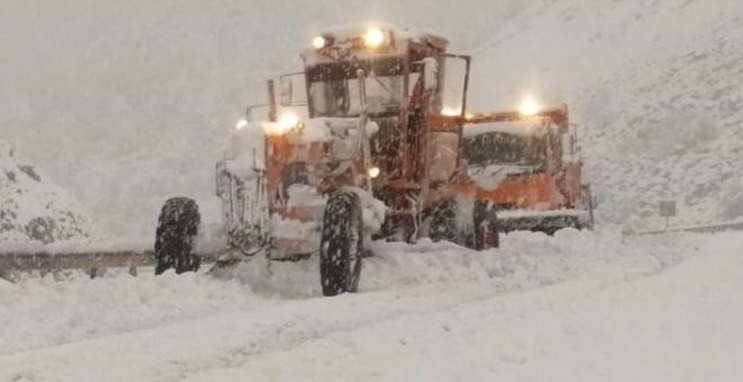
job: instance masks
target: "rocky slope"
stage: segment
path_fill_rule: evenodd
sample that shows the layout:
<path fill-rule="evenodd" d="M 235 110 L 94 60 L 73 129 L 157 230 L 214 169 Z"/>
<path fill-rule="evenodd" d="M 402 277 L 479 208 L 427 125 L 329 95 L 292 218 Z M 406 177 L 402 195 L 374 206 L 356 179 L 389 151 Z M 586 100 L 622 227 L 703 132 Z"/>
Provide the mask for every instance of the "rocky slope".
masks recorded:
<path fill-rule="evenodd" d="M 10 241 L 15 242 L 37 241 L 45 244 L 86 238 L 91 236 L 90 222 L 83 212 L 79 204 L 58 186 L 46 175 L 29 162 L 17 157 L 12 147 L 0 139 L 0 242 L 5 243 Z"/>

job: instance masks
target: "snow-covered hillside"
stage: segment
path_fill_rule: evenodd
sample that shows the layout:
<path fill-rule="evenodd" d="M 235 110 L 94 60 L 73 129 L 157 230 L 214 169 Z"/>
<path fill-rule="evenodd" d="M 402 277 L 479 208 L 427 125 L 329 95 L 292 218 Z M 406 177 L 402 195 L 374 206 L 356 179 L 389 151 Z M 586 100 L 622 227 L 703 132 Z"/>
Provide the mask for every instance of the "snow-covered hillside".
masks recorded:
<path fill-rule="evenodd" d="M 33 241 L 46 244 L 54 242 L 88 237 L 91 233 L 90 222 L 77 202 L 57 185 L 46 175 L 29 162 L 17 156 L 10 144 L 0 139 L 0 241 L 4 244 L 11 242 L 24 242 Z"/>
<path fill-rule="evenodd" d="M 502 33 L 476 51 L 472 103 L 481 108 L 509 108 L 527 93 L 542 98 L 546 104 L 568 103 L 573 113 L 573 121 L 580 125 L 589 178 L 602 203 L 602 218 L 621 223 L 627 219 L 653 225 L 659 200 L 677 200 L 681 220 L 691 223 L 737 218 L 743 215 L 742 183 L 743 169 L 739 164 L 743 159 L 743 92 L 737 84 L 743 81 L 743 53 L 739 48 L 743 42 L 743 9 L 736 0 L 637 1 L 627 2 L 538 1 L 502 27 Z"/>

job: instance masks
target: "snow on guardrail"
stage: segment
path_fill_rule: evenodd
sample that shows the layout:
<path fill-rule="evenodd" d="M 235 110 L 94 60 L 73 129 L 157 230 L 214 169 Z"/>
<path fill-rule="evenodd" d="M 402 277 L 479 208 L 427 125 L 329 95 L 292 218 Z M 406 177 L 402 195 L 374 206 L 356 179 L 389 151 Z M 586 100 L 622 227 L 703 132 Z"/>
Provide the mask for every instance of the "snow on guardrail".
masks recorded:
<path fill-rule="evenodd" d="M 735 221 L 709 224 L 705 225 L 685 226 L 654 230 L 636 231 L 637 232 L 627 231 L 623 232 L 624 235 L 654 235 L 668 233 L 684 232 L 699 233 L 711 233 L 735 230 L 736 231 L 743 231 L 743 220 L 737 220 Z"/>
<path fill-rule="evenodd" d="M 52 251 L 36 251 L 29 252 L 0 253 L 0 278 L 11 279 L 14 272 L 28 272 L 37 271 L 43 274 L 64 270 L 76 269 L 88 272 L 93 278 L 97 276 L 101 270 L 109 268 L 128 268 L 130 274 L 137 275 L 137 267 L 154 265 L 154 253 L 150 251 L 137 252 L 131 251 L 87 252 L 88 253 L 73 252 L 59 253 Z"/>

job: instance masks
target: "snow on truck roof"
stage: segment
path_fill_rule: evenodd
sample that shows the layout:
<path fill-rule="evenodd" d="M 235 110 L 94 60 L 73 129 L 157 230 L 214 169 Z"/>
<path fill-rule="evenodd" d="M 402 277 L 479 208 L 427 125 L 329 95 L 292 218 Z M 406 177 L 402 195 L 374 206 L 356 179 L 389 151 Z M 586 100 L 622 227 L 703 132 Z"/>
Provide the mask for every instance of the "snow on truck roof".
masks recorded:
<path fill-rule="evenodd" d="M 347 38 L 353 38 L 358 36 L 362 36 L 365 32 L 371 28 L 377 28 L 392 32 L 396 39 L 407 39 L 421 41 L 427 38 L 436 38 L 448 42 L 448 40 L 437 34 L 429 31 L 411 29 L 406 27 L 402 27 L 386 23 L 378 22 L 368 22 L 370 23 L 352 24 L 344 24 L 326 27 L 319 30 L 319 35 L 331 35 L 338 39 Z"/>
<path fill-rule="evenodd" d="M 406 54 L 410 45 L 424 43 L 445 50 L 449 40 L 432 33 L 412 30 L 382 23 L 362 23 L 364 24 L 343 25 L 321 29 L 303 51 L 301 55 L 305 62 L 310 65 L 348 59 L 350 57 L 363 60 L 375 57 Z"/>

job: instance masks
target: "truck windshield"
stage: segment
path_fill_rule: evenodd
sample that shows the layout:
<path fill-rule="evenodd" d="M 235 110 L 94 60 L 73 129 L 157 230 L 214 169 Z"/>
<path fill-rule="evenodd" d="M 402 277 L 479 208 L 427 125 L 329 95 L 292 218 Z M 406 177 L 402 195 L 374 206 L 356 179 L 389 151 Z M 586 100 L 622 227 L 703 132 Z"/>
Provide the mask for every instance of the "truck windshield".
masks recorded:
<path fill-rule="evenodd" d="M 310 83 L 310 97 L 316 116 L 321 117 L 339 117 L 358 116 L 361 112 L 361 87 L 359 78 Z M 403 99 L 402 82 L 402 76 L 387 76 L 366 78 L 367 109 L 369 113 L 376 114 L 398 112 Z"/>
<path fill-rule="evenodd" d="M 463 143 L 464 154 L 469 166 L 478 166 L 485 167 L 493 165 L 509 165 L 542 168 L 547 166 L 546 140 L 542 134 L 513 134 L 501 132 L 490 132 L 466 138 Z"/>
<path fill-rule="evenodd" d="M 307 68 L 309 101 L 314 117 L 348 117 L 361 115 L 361 86 L 357 71 L 361 68 L 366 74 L 366 87 L 367 109 L 370 114 L 391 114 L 398 113 L 401 109 L 405 94 L 404 83 L 404 58 L 396 57 L 362 61 L 325 63 Z"/>

